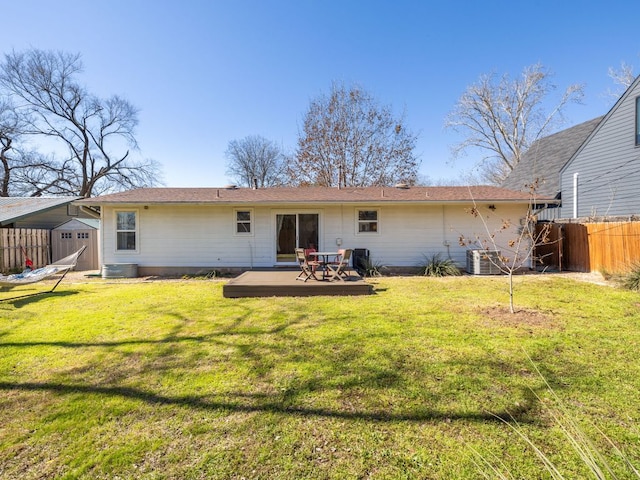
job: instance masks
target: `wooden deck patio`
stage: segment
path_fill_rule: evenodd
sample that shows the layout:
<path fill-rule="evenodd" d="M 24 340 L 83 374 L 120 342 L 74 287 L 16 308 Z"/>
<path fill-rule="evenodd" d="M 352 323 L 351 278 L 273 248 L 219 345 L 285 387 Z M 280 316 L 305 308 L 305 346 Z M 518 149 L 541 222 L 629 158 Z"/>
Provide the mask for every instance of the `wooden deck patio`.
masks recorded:
<path fill-rule="evenodd" d="M 368 295 L 373 293 L 373 287 L 364 281 L 363 278 L 352 272 L 349 278 L 344 281 L 318 281 L 311 279 L 305 282 L 296 279 L 299 271 L 288 270 L 284 271 L 248 271 L 233 279 L 223 286 L 223 296 L 227 298 L 250 297 L 291 296 L 310 296 L 331 295 L 335 296 Z"/>

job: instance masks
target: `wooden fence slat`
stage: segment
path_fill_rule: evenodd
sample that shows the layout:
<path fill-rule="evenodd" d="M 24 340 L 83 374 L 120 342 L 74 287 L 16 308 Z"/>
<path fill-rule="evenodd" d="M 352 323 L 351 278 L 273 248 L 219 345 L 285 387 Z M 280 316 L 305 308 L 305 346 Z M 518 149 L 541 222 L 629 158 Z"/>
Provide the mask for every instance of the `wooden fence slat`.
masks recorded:
<path fill-rule="evenodd" d="M 34 262 L 34 268 L 39 268 L 44 266 L 49 263 L 50 255 L 50 231 L 45 229 L 3 228 L 0 231 L 0 272 L 5 274 L 14 271 L 18 271 L 23 269 L 25 265 L 24 255 L 22 249 L 26 251 L 27 256 Z"/>
<path fill-rule="evenodd" d="M 620 273 L 626 271 L 632 265 L 640 262 L 640 222 L 601 222 L 597 223 L 574 223 L 552 224 L 550 238 L 554 240 L 558 239 L 562 246 L 558 255 L 547 255 L 545 265 L 564 270 L 588 272 L 593 271 L 606 271 L 610 273 Z M 549 253 L 553 247 L 549 245 L 540 247 L 536 253 Z"/>

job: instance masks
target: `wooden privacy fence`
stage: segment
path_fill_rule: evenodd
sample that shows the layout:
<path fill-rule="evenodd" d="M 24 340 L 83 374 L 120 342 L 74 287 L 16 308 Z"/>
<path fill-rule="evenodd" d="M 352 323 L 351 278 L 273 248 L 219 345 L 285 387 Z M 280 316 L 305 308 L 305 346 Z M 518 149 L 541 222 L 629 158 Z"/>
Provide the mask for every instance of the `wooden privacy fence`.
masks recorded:
<path fill-rule="evenodd" d="M 640 222 L 600 222 L 596 223 L 552 223 L 549 235 L 549 243 L 542 245 L 536 249 L 536 256 L 540 259 L 543 266 L 563 270 L 584 272 L 599 271 L 606 271 L 612 273 L 624 272 L 633 264 L 640 261 Z"/>
<path fill-rule="evenodd" d="M 5 274 L 12 271 L 20 271 L 24 269 L 25 265 L 24 250 L 29 258 L 33 261 L 34 268 L 39 268 L 45 266 L 50 261 L 50 234 L 49 230 L 41 229 L 30 229 L 20 228 L 16 229 L 8 228 L 2 228 L 0 231 L 0 272 Z"/>

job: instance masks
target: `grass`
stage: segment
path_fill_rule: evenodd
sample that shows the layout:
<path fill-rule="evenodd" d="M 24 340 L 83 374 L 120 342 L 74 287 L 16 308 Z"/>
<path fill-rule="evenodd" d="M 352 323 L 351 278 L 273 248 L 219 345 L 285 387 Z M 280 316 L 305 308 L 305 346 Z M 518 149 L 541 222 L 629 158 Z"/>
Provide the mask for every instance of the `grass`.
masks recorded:
<path fill-rule="evenodd" d="M 67 283 L 54 294 L 0 303 L 0 478 L 184 478 L 406 478 L 480 478 L 477 456 L 500 459 L 499 467 L 519 478 L 544 478 L 543 465 L 522 434 L 542 450 L 567 478 L 585 478 L 585 468 L 544 404 L 559 398 L 606 457 L 620 479 L 628 470 L 605 435 L 637 466 L 640 462 L 640 412 L 637 401 L 640 390 L 640 300 L 637 293 L 553 277 L 517 277 L 517 315 L 506 314 L 508 299 L 504 278 L 452 277 L 376 278 L 374 296 L 246 299 L 223 299 L 221 281 L 198 279 L 133 283 Z M 554 397 L 527 357 L 525 350 L 552 388 Z"/>

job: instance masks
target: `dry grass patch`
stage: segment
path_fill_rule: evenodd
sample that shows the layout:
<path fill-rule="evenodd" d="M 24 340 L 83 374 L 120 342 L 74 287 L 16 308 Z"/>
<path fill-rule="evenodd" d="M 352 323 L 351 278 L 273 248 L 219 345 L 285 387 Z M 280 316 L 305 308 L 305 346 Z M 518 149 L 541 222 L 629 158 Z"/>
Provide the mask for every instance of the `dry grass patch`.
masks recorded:
<path fill-rule="evenodd" d="M 521 308 L 512 313 L 507 306 L 491 306 L 489 307 L 483 307 L 479 309 L 479 314 L 485 317 L 485 322 L 486 326 L 503 327 L 547 329 L 556 329 L 560 327 L 562 323 L 554 315 L 535 309 Z"/>

